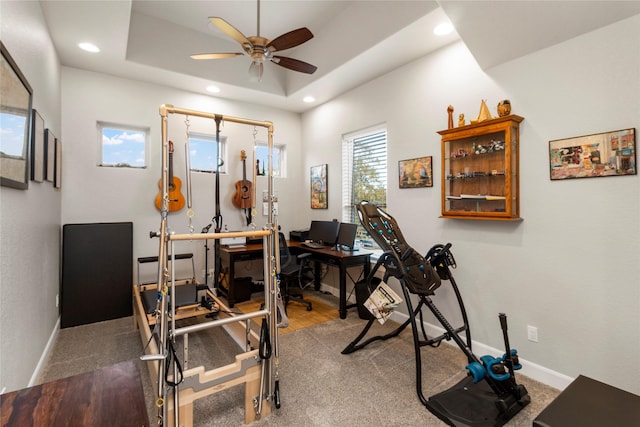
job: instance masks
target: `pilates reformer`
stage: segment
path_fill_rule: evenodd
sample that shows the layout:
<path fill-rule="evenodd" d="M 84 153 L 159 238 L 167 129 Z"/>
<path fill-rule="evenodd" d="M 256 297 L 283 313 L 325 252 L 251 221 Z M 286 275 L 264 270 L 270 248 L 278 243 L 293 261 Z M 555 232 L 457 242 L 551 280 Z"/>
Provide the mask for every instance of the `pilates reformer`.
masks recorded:
<path fill-rule="evenodd" d="M 509 347 L 506 315 L 500 312 L 499 317 L 506 351 L 502 357 L 485 356 L 477 357 L 473 352 L 469 325 L 462 298 L 451 271 L 456 265 L 449 245 L 434 245 L 424 257 L 407 244 L 394 218 L 375 205 L 362 201 L 357 207 L 359 218 L 364 227 L 384 252 L 364 282 L 357 284 L 356 292 L 360 317 L 369 319 L 363 330 L 341 353 L 347 354 L 360 350 L 372 342 L 397 337 L 408 325 L 412 327 L 416 366 L 416 390 L 420 401 L 431 412 L 450 426 L 472 426 L 476 427 L 502 426 L 531 401 L 525 386 L 516 383 L 514 371 L 521 368 L 516 350 Z M 466 368 L 468 375 L 454 386 L 427 399 L 422 390 L 421 346 L 437 346 L 444 340 L 453 340 L 466 356 L 468 361 Z M 384 267 L 383 282 L 393 277 L 400 281 L 409 318 L 395 330 L 385 335 L 372 337 L 361 342 L 377 319 L 360 305 L 375 285 L 380 279 L 374 276 L 380 267 Z M 462 316 L 463 325 L 457 328 L 453 327 L 436 306 L 431 298 L 443 280 L 448 280 L 453 288 Z M 438 337 L 429 338 L 424 329 L 423 310 L 426 306 L 446 331 Z M 419 302 L 414 310 L 410 294 L 419 296 Z M 464 332 L 465 340 L 459 336 Z M 419 316 L 419 326 L 415 320 Z"/>
<path fill-rule="evenodd" d="M 205 314 L 209 317 L 214 317 L 219 313 L 219 308 L 206 284 L 198 284 L 195 275 L 195 265 L 194 258 L 192 253 L 180 253 L 169 257 L 172 269 L 174 266 L 172 261 L 190 261 L 191 269 L 191 275 L 179 278 L 176 278 L 175 316 L 176 320 Z M 157 291 L 157 284 L 155 281 L 145 282 L 141 280 L 141 271 L 143 265 L 158 262 L 158 256 L 137 257 L 137 291 L 140 295 L 141 302 L 148 321 L 149 325 L 154 325 L 157 319 L 157 302 L 160 296 Z"/>
<path fill-rule="evenodd" d="M 145 261 L 157 261 L 158 267 L 155 295 L 155 309 L 145 308 L 140 292 L 134 289 L 134 306 L 136 323 L 140 329 L 145 351 L 141 359 L 147 361 L 154 384 L 158 426 L 189 426 L 193 424 L 193 401 L 237 385 L 245 385 L 245 423 L 250 423 L 280 407 L 278 339 L 278 328 L 287 322 L 277 286 L 279 269 L 277 221 L 274 208 L 273 173 L 272 167 L 273 127 L 272 123 L 177 108 L 166 104 L 159 107 L 162 124 L 162 158 L 160 230 L 149 234 L 159 239 L 158 256 Z M 269 210 L 267 223 L 260 231 L 253 225 L 253 231 L 220 232 L 221 222 L 219 195 L 219 173 L 216 173 L 216 212 L 213 221 L 217 227 L 215 232 L 194 233 L 191 223 L 191 188 L 187 156 L 187 202 L 190 233 L 184 234 L 169 232 L 168 220 L 169 186 L 168 167 L 168 114 L 178 114 L 186 116 L 187 129 L 189 116 L 215 120 L 218 145 L 221 120 L 267 129 L 269 152 L 268 206 Z M 207 302 L 218 315 L 212 320 L 181 327 L 176 326 L 179 291 L 181 285 L 176 286 L 175 270 L 169 266 L 169 261 L 174 265 L 177 258 L 190 258 L 186 255 L 176 254 L 174 244 L 181 241 L 214 240 L 218 250 L 220 238 L 263 238 L 264 257 L 265 299 L 264 307 L 252 313 L 233 313 L 206 285 L 199 302 Z M 174 348 L 176 338 L 182 336 L 186 339 L 189 333 L 199 332 L 214 327 L 223 327 L 239 342 L 245 341 L 245 352 L 237 355 L 235 363 L 207 371 L 202 366 L 186 370 L 186 353 L 183 367 Z M 259 334 L 249 326 L 252 319 L 263 320 Z M 184 150 L 189 153 L 188 138 Z M 216 264 L 216 281 L 220 271 Z M 252 206 L 255 212 L 255 193 Z M 154 317 L 154 322 L 149 321 L 149 316 Z M 149 327 L 150 323 L 154 328 L 153 332 Z"/>

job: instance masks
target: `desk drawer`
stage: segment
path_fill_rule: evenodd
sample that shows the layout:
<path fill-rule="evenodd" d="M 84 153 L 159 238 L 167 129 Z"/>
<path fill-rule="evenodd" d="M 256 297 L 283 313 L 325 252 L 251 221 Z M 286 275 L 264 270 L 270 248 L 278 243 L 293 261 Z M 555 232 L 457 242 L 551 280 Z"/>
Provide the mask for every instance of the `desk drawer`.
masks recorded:
<path fill-rule="evenodd" d="M 262 253 L 258 254 L 247 253 L 243 253 L 235 256 L 235 260 L 238 261 L 246 261 L 251 260 L 262 259 Z"/>

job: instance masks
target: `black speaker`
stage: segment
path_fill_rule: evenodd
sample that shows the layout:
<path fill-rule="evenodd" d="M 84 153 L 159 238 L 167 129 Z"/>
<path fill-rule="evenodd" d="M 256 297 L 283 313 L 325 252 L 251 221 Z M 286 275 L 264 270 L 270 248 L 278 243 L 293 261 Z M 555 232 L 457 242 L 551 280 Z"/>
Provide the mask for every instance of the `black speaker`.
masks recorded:
<path fill-rule="evenodd" d="M 289 237 L 291 241 L 300 241 L 302 242 L 308 240 L 309 230 L 298 230 L 296 231 L 290 231 L 290 237 Z"/>

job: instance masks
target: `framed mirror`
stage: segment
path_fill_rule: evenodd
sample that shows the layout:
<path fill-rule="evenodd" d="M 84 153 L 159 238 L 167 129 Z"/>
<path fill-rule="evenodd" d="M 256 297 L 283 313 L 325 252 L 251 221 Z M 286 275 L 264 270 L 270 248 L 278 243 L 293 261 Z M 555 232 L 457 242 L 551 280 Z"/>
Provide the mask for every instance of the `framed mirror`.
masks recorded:
<path fill-rule="evenodd" d="M 32 89 L 24 76 L 2 42 L 0 42 L 1 57 L 0 70 L 2 77 L 0 85 L 0 129 L 2 133 L 2 139 L 0 139 L 0 185 L 20 189 L 27 189 L 29 176 L 29 155 L 32 96 Z"/>

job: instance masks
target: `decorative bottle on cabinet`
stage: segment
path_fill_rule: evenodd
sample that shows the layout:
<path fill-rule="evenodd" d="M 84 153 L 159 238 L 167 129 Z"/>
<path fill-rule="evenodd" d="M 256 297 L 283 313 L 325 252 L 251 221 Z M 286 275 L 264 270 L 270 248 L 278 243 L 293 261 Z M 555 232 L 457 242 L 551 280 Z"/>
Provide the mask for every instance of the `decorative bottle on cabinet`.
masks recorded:
<path fill-rule="evenodd" d="M 505 116 L 438 132 L 442 137 L 442 218 L 474 219 L 485 220 L 521 220 L 519 206 L 519 125 L 525 118 L 515 115 Z"/>

